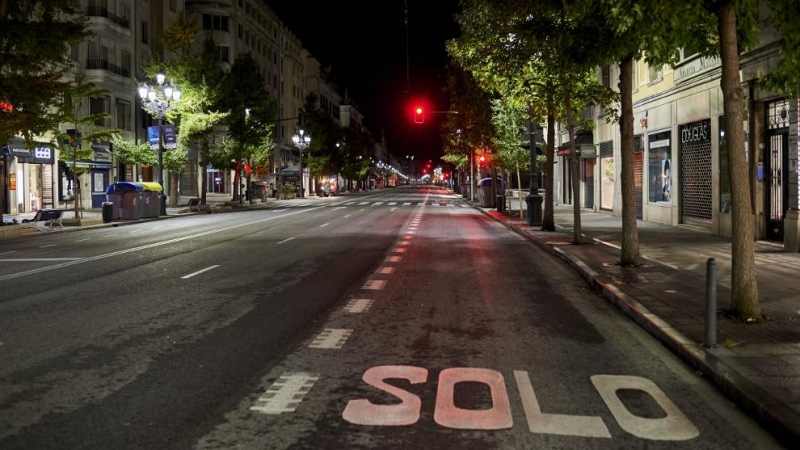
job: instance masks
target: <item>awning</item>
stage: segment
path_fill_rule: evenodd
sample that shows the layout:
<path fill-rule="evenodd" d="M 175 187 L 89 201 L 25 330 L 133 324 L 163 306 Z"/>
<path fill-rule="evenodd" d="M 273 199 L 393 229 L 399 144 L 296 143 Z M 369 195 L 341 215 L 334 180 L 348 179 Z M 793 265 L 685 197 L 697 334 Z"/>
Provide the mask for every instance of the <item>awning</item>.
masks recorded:
<path fill-rule="evenodd" d="M 575 140 L 575 146 L 580 153 L 580 146 L 583 144 L 593 144 L 593 132 L 580 130 L 576 133 Z M 566 156 L 570 155 L 570 142 L 566 142 L 558 147 L 557 152 L 557 156 Z"/>
<path fill-rule="evenodd" d="M 280 171 L 279 175 L 282 176 L 288 176 L 299 177 L 300 175 L 300 170 L 298 166 L 288 166 Z"/>

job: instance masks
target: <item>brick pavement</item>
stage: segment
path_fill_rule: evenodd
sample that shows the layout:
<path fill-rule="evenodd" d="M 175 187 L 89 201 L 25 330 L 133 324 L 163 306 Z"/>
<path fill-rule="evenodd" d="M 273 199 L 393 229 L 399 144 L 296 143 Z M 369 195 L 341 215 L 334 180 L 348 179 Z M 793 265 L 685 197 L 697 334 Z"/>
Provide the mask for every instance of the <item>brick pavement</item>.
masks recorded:
<path fill-rule="evenodd" d="M 639 221 L 640 252 L 643 257 L 643 265 L 634 269 L 618 266 L 622 219 L 609 214 L 581 211 L 581 222 L 584 245 L 572 245 L 572 207 L 556 206 L 555 218 L 557 232 L 547 232 L 528 226 L 524 219 L 511 218 L 492 209 L 482 208 L 483 212 L 548 250 L 575 268 L 592 287 L 644 328 L 698 372 L 714 383 L 722 392 L 748 412 L 776 437 L 789 447 L 797 448 L 800 438 L 800 276 L 800 253 L 784 253 L 782 245 L 759 241 L 756 246 L 756 264 L 760 301 L 766 320 L 748 324 L 733 318 L 728 312 L 730 301 L 730 240 L 695 229 L 662 225 Z M 705 348 L 706 261 L 714 257 L 717 268 L 717 347 Z"/>

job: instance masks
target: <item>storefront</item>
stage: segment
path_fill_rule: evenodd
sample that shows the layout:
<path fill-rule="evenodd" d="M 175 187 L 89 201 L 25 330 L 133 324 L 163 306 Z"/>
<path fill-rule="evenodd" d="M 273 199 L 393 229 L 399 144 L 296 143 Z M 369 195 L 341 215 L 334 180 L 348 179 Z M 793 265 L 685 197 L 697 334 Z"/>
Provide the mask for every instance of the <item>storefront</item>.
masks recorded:
<path fill-rule="evenodd" d="M 680 211 L 681 223 L 700 226 L 711 229 L 712 223 L 712 148 L 710 118 L 690 123 L 679 126 L 681 164 L 680 165 Z M 661 172 L 662 184 L 662 201 L 671 201 L 672 190 L 669 168 L 669 159 L 663 159 L 655 162 L 664 168 Z M 654 162 L 651 158 L 651 171 Z M 651 191 L 651 197 L 655 194 Z M 656 198 L 660 193 L 656 192 Z"/>
<path fill-rule="evenodd" d="M 9 188 L 8 195 L 9 204 L 7 210 L 11 213 L 31 213 L 43 208 L 50 208 L 54 207 L 53 189 L 54 185 L 53 168 L 55 151 L 44 143 L 38 144 L 31 150 L 27 149 L 22 139 L 17 138 L 8 145 L 9 154 L 6 160 L 9 162 L 7 171 Z"/>
<path fill-rule="evenodd" d="M 59 203 L 73 202 L 78 197 L 80 209 L 100 209 L 105 199 L 105 191 L 111 182 L 111 174 L 113 154 L 110 142 L 92 143 L 93 158 L 89 160 L 65 161 L 59 161 L 58 168 L 59 187 L 58 194 Z M 74 186 L 74 167 L 78 168 L 78 185 Z"/>

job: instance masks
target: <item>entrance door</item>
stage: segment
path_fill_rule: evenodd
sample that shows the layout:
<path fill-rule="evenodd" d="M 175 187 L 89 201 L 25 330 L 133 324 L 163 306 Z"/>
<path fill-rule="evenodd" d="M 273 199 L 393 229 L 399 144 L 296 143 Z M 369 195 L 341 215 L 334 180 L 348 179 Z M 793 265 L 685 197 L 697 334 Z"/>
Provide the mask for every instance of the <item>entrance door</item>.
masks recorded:
<path fill-rule="evenodd" d="M 789 107 L 787 99 L 769 103 L 767 109 L 767 146 L 768 152 L 765 156 L 765 183 L 766 203 L 765 208 L 767 212 L 766 237 L 771 240 L 784 241 L 784 230 L 783 221 L 788 203 L 787 169 L 788 165 L 788 113 Z"/>

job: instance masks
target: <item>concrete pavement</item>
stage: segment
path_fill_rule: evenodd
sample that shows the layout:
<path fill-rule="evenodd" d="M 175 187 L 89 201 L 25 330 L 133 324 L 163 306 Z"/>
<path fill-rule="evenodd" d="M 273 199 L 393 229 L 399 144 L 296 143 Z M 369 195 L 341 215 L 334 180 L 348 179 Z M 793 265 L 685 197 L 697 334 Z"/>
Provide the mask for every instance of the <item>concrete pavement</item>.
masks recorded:
<path fill-rule="evenodd" d="M 555 206 L 556 232 L 545 232 L 527 225 L 526 220 L 508 216 L 519 211 L 501 213 L 473 204 L 476 208 L 562 259 L 580 273 L 587 283 L 654 336 L 752 416 L 790 449 L 800 444 L 800 275 L 800 253 L 786 253 L 779 243 L 757 242 L 755 255 L 760 301 L 766 319 L 753 323 L 743 323 L 726 314 L 730 304 L 731 248 L 730 239 L 711 235 L 698 229 L 668 226 L 638 221 L 642 266 L 634 268 L 618 266 L 622 219 L 605 213 L 581 211 L 582 232 L 585 237 L 583 245 L 572 245 L 573 212 L 571 206 Z M 706 272 L 709 257 L 714 259 L 717 276 L 717 347 L 705 348 Z M 212 212 L 232 209 L 229 195 L 209 195 L 207 200 Z M 100 210 L 84 211 L 85 225 L 64 228 L 78 229 L 85 226 L 112 226 L 121 222 L 103 224 Z M 180 208 L 167 208 L 168 217 L 190 213 L 187 198 L 179 200 Z M 242 205 L 246 208 L 298 203 L 298 199 L 290 200 L 269 199 L 267 204 Z M 24 232 L 29 235 L 41 234 L 27 225 Z M 0 239 L 16 236 L 0 232 Z M 4 217 L 20 220 L 29 216 Z"/>

